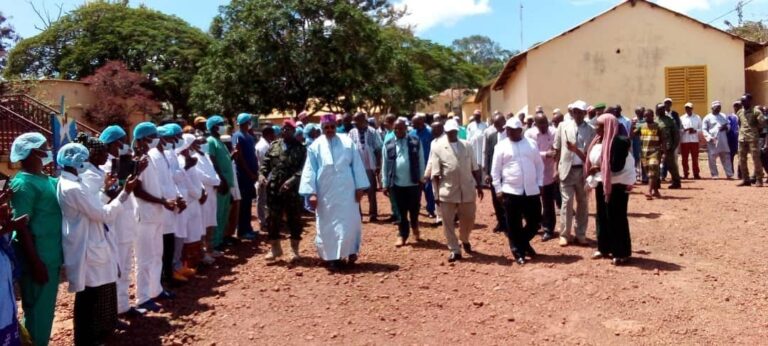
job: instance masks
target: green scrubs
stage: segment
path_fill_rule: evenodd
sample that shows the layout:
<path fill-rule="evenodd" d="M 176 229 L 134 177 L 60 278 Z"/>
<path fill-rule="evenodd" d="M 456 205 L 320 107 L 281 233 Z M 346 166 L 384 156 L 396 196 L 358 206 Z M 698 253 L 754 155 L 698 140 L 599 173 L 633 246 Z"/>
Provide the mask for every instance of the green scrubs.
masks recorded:
<path fill-rule="evenodd" d="M 217 167 L 221 175 L 220 179 L 224 179 L 231 189 L 234 185 L 234 174 L 230 154 L 226 146 L 218 139 L 212 136 L 207 139 L 208 143 L 209 153 L 210 158 Z M 217 226 L 212 238 L 212 247 L 219 247 L 223 242 L 224 233 L 228 223 L 231 203 L 231 194 L 228 190 L 224 195 L 217 191 Z"/>
<path fill-rule="evenodd" d="M 54 314 L 59 281 L 59 273 L 62 262 L 62 215 L 56 196 L 57 179 L 44 175 L 36 175 L 20 172 L 13 179 L 10 186 L 13 192 L 11 203 L 14 217 L 29 215 L 29 229 L 34 239 L 34 245 L 38 255 L 47 268 L 49 281 L 42 285 L 33 282 L 28 260 L 24 259 L 21 249 L 16 250 L 22 260 L 22 274 L 19 280 L 21 292 L 22 307 L 24 311 L 24 326 L 28 330 L 35 345 L 47 345 L 50 338 Z"/>

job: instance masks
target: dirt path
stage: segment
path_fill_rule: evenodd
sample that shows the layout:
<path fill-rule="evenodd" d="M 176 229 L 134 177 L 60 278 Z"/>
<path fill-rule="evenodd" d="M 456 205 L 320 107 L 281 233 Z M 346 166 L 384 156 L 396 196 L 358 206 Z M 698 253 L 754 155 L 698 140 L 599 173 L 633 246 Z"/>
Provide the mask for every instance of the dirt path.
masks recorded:
<path fill-rule="evenodd" d="M 768 196 L 768 189 L 735 188 L 736 181 L 684 181 L 683 191 L 661 190 L 666 198 L 649 202 L 636 190 L 629 203 L 634 259 L 628 267 L 612 267 L 607 260 L 589 260 L 593 247 L 559 247 L 555 241 L 541 243 L 538 236 L 534 243 L 540 257 L 522 267 L 512 262 L 505 236 L 490 232 L 494 222 L 489 199 L 480 204 L 476 230 L 471 237 L 476 254 L 455 265 L 448 263 L 442 228 L 423 227 L 426 242 L 397 249 L 393 245 L 396 226 L 365 224 L 360 264 L 355 270 L 342 274 L 331 274 L 320 265 L 313 244 L 314 224 L 307 226 L 301 254 L 307 258 L 295 267 L 282 263 L 267 265 L 253 243 L 242 244 L 194 282 L 176 290 L 180 297 L 168 306 L 168 311 L 132 321 L 131 329 L 117 337 L 117 343 L 126 345 L 189 344 L 211 345 L 290 344 L 509 344 L 514 341 L 532 344 L 763 344 L 768 336 L 768 267 L 765 262 L 768 216 L 761 211 Z M 53 344 L 64 345 L 72 342 L 71 315 L 73 296 L 62 288 Z M 594 238 L 594 218 L 590 218 L 589 238 Z M 388 210 L 388 202 L 380 196 L 380 210 Z"/>

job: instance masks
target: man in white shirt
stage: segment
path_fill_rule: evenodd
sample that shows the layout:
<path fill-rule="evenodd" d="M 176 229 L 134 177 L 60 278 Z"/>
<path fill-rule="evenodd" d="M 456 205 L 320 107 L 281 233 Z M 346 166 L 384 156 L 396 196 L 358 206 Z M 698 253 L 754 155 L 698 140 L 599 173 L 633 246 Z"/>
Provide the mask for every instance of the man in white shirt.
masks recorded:
<path fill-rule="evenodd" d="M 689 179 L 689 157 L 692 161 L 693 175 L 696 180 L 700 179 L 700 173 L 698 161 L 699 147 L 699 134 L 702 128 L 701 116 L 693 113 L 693 104 L 689 102 L 685 104 L 685 114 L 680 118 L 682 127 L 681 142 L 680 148 L 682 153 L 682 161 L 683 165 L 684 179 Z"/>
<path fill-rule="evenodd" d="M 517 119 L 509 119 L 505 126 L 507 137 L 498 144 L 494 153 L 491 173 L 494 187 L 498 198 L 503 198 L 507 222 L 507 234 L 514 259 L 521 265 L 525 263 L 525 256 L 533 257 L 537 254 L 530 244 L 530 240 L 536 235 L 541 221 L 541 214 L 540 187 L 543 186 L 544 168 L 536 142 L 523 136 L 523 124 Z"/>
<path fill-rule="evenodd" d="M 485 138 L 484 162 L 485 184 L 491 186 L 492 202 L 497 223 L 493 230 L 494 233 L 506 231 L 506 219 L 502 199 L 496 197 L 496 192 L 492 184 L 491 171 L 493 158 L 497 144 L 506 138 L 506 133 L 504 128 L 506 121 L 503 115 L 494 115 L 493 122 L 493 126 L 487 129 Z"/>
<path fill-rule="evenodd" d="M 721 105 L 720 101 L 714 101 L 711 108 L 712 112 L 703 118 L 703 134 L 707 144 L 708 160 L 711 176 L 715 179 L 719 177 L 716 161 L 719 157 L 726 174 L 727 179 L 732 179 L 734 174 L 730 154 L 730 148 L 727 136 L 728 131 L 730 131 L 729 120 L 727 116 L 721 112 Z"/>
<path fill-rule="evenodd" d="M 354 115 L 355 126 L 349 133 L 349 137 L 355 144 L 363 162 L 370 185 L 371 185 L 367 191 L 367 197 L 369 205 L 369 222 L 377 222 L 378 210 L 376 197 L 377 187 L 377 178 L 378 164 L 381 160 L 382 150 L 383 145 L 380 137 L 372 127 L 369 127 L 366 114 L 362 112 L 359 112 Z"/>
<path fill-rule="evenodd" d="M 540 113 L 535 116 L 535 126 L 525 132 L 525 137 L 535 142 L 540 156 L 544 165 L 544 174 L 541 195 L 542 209 L 542 216 L 541 227 L 543 231 L 542 241 L 547 241 L 554 238 L 554 229 L 556 222 L 555 208 L 559 194 L 559 183 L 555 179 L 555 175 L 557 163 L 555 159 L 555 152 L 552 148 L 556 134 L 555 128 L 550 126 L 548 120 L 544 114 Z"/>
<path fill-rule="evenodd" d="M 276 135 L 272 126 L 265 126 L 261 132 L 261 137 L 255 146 L 256 156 L 260 165 L 262 163 L 271 144 L 276 139 Z M 267 197 L 266 188 L 261 188 L 257 181 L 256 186 L 257 194 L 256 198 L 257 214 L 259 221 L 263 229 L 266 222 L 266 207 Z"/>
<path fill-rule="evenodd" d="M 466 128 L 467 136 L 467 140 L 473 148 L 476 161 L 480 167 L 481 173 L 484 160 L 483 156 L 484 142 L 485 140 L 484 133 L 488 126 L 485 122 L 482 121 L 482 114 L 480 110 L 475 110 L 473 113 L 472 119 Z"/>

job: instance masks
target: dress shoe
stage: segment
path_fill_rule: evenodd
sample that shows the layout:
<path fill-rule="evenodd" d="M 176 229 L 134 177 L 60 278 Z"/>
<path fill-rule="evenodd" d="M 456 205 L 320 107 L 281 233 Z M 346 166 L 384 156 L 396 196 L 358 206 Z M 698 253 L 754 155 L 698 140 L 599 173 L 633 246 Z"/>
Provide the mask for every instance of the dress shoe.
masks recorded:
<path fill-rule="evenodd" d="M 404 246 L 405 242 L 405 239 L 403 237 L 399 236 L 398 236 L 394 245 L 397 247 L 401 247 Z"/>
<path fill-rule="evenodd" d="M 584 246 L 590 245 L 589 244 L 588 240 L 584 237 L 578 237 L 576 241 L 579 245 Z"/>
<path fill-rule="evenodd" d="M 524 258 L 522 257 L 518 257 L 515 261 L 520 265 L 524 265 L 526 262 Z"/>
<path fill-rule="evenodd" d="M 701 180 L 701 176 L 697 175 L 695 175 L 694 178 L 694 180 Z"/>
<path fill-rule="evenodd" d="M 541 238 L 542 242 L 545 242 L 550 240 L 554 238 L 555 237 L 553 232 L 549 231 L 545 231 L 542 236 Z"/>
<path fill-rule="evenodd" d="M 354 265 L 358 259 L 358 255 L 356 254 L 350 254 L 347 260 L 347 264 L 350 265 Z"/>
<path fill-rule="evenodd" d="M 127 318 L 131 318 L 140 317 L 144 315 L 148 312 L 147 309 L 142 308 L 138 307 L 131 307 L 128 311 L 123 314 Z"/>
<path fill-rule="evenodd" d="M 161 300 L 172 300 L 176 298 L 176 294 L 166 290 L 164 290 L 154 299 Z"/>
<path fill-rule="evenodd" d="M 741 183 L 735 186 L 739 187 L 746 187 L 751 186 L 751 182 L 747 180 L 745 180 Z"/>
<path fill-rule="evenodd" d="M 526 253 L 528 256 L 532 258 L 538 255 L 538 254 L 533 247 L 529 244 L 527 246 Z"/>
<path fill-rule="evenodd" d="M 493 228 L 493 231 L 494 233 L 498 233 L 503 231 L 503 229 L 501 225 L 497 225 Z"/>
<path fill-rule="evenodd" d="M 452 252 L 449 256 L 448 258 L 448 262 L 454 262 L 462 259 L 462 255 L 460 253 L 456 253 Z"/>
<path fill-rule="evenodd" d="M 326 262 L 328 267 L 328 270 L 331 271 L 338 271 L 342 269 L 342 264 L 340 260 L 332 260 Z"/>
<path fill-rule="evenodd" d="M 628 262 L 628 258 L 624 257 L 625 258 L 615 258 L 612 260 L 612 264 L 616 266 L 620 266 L 625 264 Z"/>
<path fill-rule="evenodd" d="M 681 184 L 679 183 L 673 183 L 668 186 L 668 189 L 681 189 Z"/>
<path fill-rule="evenodd" d="M 462 245 L 465 252 L 468 253 L 473 253 L 473 251 L 470 243 L 463 243 Z"/>

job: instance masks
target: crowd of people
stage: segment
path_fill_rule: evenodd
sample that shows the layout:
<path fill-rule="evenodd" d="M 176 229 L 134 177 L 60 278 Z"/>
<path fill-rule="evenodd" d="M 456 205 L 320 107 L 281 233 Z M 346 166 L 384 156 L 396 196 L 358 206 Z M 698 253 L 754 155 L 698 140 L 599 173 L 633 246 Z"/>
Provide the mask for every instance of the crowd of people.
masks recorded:
<path fill-rule="evenodd" d="M 194 278 L 201 267 L 215 263 L 229 246 L 263 237 L 269 246 L 265 261 L 282 260 L 281 230 L 288 229 L 290 244 L 287 261 L 300 260 L 299 246 L 304 232 L 302 214 L 314 214 L 316 221 L 315 245 L 319 256 L 333 272 L 355 265 L 360 255 L 363 222 L 361 200 L 367 198 L 369 222 L 389 222 L 396 226 L 395 247 L 422 241 L 419 225 L 422 195 L 431 224 L 443 227 L 450 263 L 473 253 L 470 237 L 479 200 L 489 188 L 497 223 L 492 231 L 506 234 L 513 259 L 521 265 L 537 257 L 530 241 L 541 231 L 542 242 L 559 238 L 559 245 L 588 245 L 588 194 L 594 193 L 596 206 L 596 259 L 610 258 L 615 266 L 628 262 L 632 251 L 627 209 L 630 193 L 636 185 L 647 184 L 647 200 L 660 197 L 661 182 L 671 176 L 669 189 L 680 189 L 682 179 L 701 179 L 698 161 L 700 135 L 705 139 L 712 178 L 718 178 L 717 159 L 729 180 L 734 177 L 733 160 L 738 153 L 740 186 L 763 185 L 766 145 L 766 107 L 753 106 L 748 93 L 733 105 L 734 114 L 724 114 L 717 100 L 703 120 L 688 102 L 683 116 L 672 110 L 671 98 L 648 109 L 638 106 L 632 119 L 623 115 L 622 107 L 574 101 L 565 113 L 555 108 L 549 118 L 539 106 L 533 115 L 494 112 L 486 122 L 477 110 L 465 127 L 455 115 L 414 114 L 410 119 L 389 114 L 380 119 L 366 114 L 322 115 L 319 124 L 310 123 L 306 111 L 280 124 L 259 124 L 249 113 L 235 117 L 233 132 L 223 116 L 197 117 L 191 124 L 168 122 L 159 126 L 146 121 L 135 126 L 130 139 L 125 129 L 115 125 L 105 128 L 97 138 L 83 134 L 54 153 L 43 134 L 27 132 L 13 141 L 10 160 L 22 167 L 0 193 L 0 344 L 15 345 L 23 339 L 35 345 L 47 345 L 51 333 L 61 268 L 65 269 L 69 292 L 75 293 L 74 344 L 83 345 L 101 344 L 124 325 L 119 316 L 138 316 L 163 309 L 163 301 L 175 299 L 170 289 Z M 382 192 L 391 201 L 391 218 L 380 219 L 377 192 Z M 24 322 L 16 321 L 14 282 L 19 283 Z M 253 228 L 252 213 L 254 209 L 264 236 Z M 130 302 L 129 285 L 136 283 L 135 302 Z M 683 155 L 683 177 L 678 170 L 678 151 Z M 53 161 L 61 173 L 49 175 Z M 748 168 L 747 155 L 752 155 L 752 176 Z"/>

